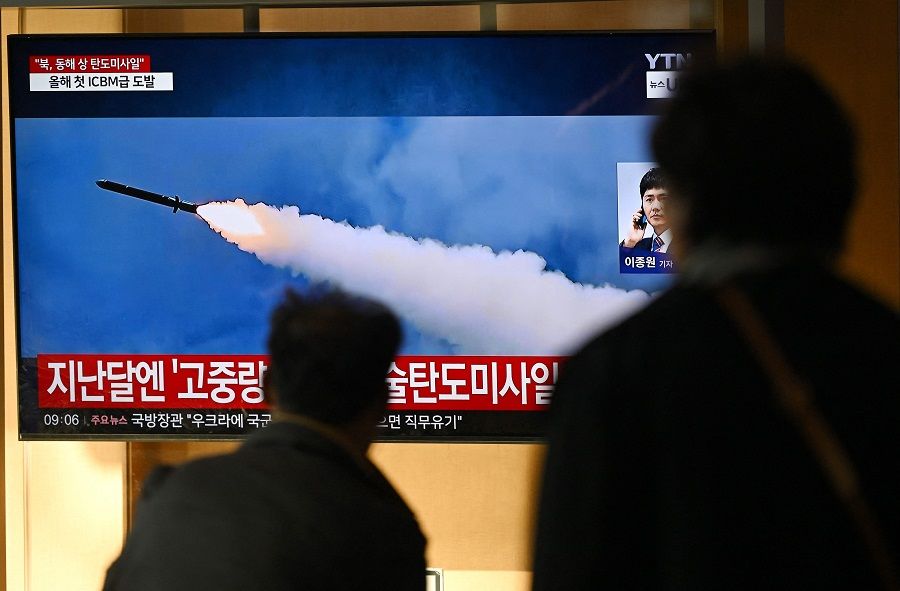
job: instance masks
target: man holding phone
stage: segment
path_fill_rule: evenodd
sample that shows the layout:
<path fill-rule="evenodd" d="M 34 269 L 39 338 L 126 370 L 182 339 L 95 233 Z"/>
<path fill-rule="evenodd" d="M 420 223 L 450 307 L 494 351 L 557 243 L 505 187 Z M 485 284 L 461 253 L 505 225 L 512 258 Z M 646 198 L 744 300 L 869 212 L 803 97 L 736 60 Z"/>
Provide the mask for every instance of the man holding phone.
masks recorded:
<path fill-rule="evenodd" d="M 621 244 L 622 247 L 658 253 L 667 253 L 672 239 L 672 235 L 666 215 L 665 206 L 668 191 L 666 182 L 659 168 L 654 167 L 644 174 L 639 184 L 642 206 L 632 215 L 632 228 Z M 653 229 L 653 236 L 644 237 L 645 230 L 648 222 Z"/>

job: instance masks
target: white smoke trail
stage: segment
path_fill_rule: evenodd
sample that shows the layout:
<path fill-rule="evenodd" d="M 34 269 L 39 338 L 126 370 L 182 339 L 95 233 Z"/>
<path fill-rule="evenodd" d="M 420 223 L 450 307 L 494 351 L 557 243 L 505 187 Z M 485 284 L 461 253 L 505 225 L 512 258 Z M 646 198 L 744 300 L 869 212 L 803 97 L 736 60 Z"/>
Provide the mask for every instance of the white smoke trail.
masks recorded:
<path fill-rule="evenodd" d="M 535 253 L 523 251 L 497 253 L 485 246 L 449 246 L 432 239 L 417 239 L 387 231 L 382 227 L 359 228 L 315 215 L 302 215 L 296 206 L 278 208 L 261 203 L 249 205 L 240 199 L 228 202 L 216 202 L 200 206 L 197 213 L 224 238 L 268 264 L 287 268 L 312 280 L 333 282 L 345 289 L 383 301 L 425 333 L 442 338 L 457 346 L 461 354 L 565 354 L 594 332 L 622 318 L 649 301 L 646 292 L 577 284 L 559 272 L 546 271 L 546 261 Z"/>

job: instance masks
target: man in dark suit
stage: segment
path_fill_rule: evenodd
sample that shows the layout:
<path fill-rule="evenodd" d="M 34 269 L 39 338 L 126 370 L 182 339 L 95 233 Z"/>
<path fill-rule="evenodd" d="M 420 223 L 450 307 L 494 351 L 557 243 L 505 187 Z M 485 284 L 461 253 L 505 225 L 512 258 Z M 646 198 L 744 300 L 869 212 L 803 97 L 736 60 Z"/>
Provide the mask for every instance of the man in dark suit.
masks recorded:
<path fill-rule="evenodd" d="M 252 436 L 233 454 L 200 460 L 155 474 L 148 481 L 122 554 L 107 573 L 106 591 L 235 590 L 338 590 L 381 589 L 421 591 L 425 588 L 424 538 L 410 509 L 365 454 L 387 401 L 386 374 L 402 339 L 399 323 L 394 315 L 379 304 L 337 293 L 305 297 L 290 292 L 272 317 L 269 344 L 271 360 L 266 376 L 266 396 L 274 399 L 276 421 Z"/>
<path fill-rule="evenodd" d="M 897 386 L 900 333 L 897 315 L 836 276 L 832 268 L 855 191 L 854 138 L 845 115 L 827 91 L 803 68 L 785 63 L 750 60 L 686 77 L 655 128 L 652 148 L 670 183 L 668 218 L 677 236 L 682 274 L 674 287 L 641 312 L 587 344 L 563 369 L 554 399 L 535 553 L 534 588 L 539 591 L 593 589 L 893 589 L 900 538 L 900 397 Z"/>
<path fill-rule="evenodd" d="M 644 174 L 639 184 L 641 207 L 632 215 L 632 226 L 630 232 L 621 243 L 622 248 L 664 254 L 668 252 L 672 241 L 672 233 L 666 213 L 666 203 L 668 196 L 667 184 L 659 167 L 654 167 Z M 645 230 L 648 223 L 653 230 L 652 236 L 644 237 Z"/>

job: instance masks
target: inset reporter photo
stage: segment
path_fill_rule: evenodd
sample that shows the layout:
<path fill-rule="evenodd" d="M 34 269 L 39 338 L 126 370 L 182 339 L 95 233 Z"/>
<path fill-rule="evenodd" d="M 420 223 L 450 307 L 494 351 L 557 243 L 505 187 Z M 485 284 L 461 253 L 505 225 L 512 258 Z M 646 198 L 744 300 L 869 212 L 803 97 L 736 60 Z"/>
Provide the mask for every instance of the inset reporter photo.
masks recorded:
<path fill-rule="evenodd" d="M 675 269 L 669 250 L 674 239 L 670 229 L 666 207 L 668 188 L 664 176 L 653 162 L 618 162 L 617 167 L 618 225 L 619 231 L 619 273 L 651 274 L 656 273 L 674 273 Z"/>

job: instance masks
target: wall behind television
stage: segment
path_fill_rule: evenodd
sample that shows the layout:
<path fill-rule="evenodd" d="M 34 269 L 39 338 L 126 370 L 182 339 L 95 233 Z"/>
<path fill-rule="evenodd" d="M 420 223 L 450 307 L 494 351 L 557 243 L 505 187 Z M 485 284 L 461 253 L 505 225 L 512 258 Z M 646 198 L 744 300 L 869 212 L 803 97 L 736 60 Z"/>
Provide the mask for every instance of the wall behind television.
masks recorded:
<path fill-rule="evenodd" d="M 121 10 L 76 11 L 44 11 L 3 8 L 3 172 L 3 309 L 4 483 L 5 581 L 7 590 L 67 588 L 80 589 L 99 588 L 103 562 L 108 562 L 121 542 L 125 511 L 124 480 L 125 444 L 121 443 L 22 443 L 17 440 L 16 409 L 14 310 L 13 304 L 11 192 L 7 86 L 6 35 L 30 32 L 121 32 Z"/>
<path fill-rule="evenodd" d="M 816 0 L 787 0 L 785 4 L 785 44 L 788 52 L 805 60 L 820 74 L 849 110 L 856 124 L 860 141 L 859 171 L 862 186 L 858 208 L 852 221 L 842 265 L 847 274 L 896 308 L 900 305 L 900 231 L 898 157 L 898 3 L 890 0 L 843 1 L 830 3 L 826 11 Z"/>
<path fill-rule="evenodd" d="M 230 444 L 197 443 L 145 444 L 64 442 L 17 442 L 14 375 L 4 370 L 4 494 L 4 578 L 8 589 L 98 589 L 107 563 L 117 553 L 126 526 L 129 507 L 147 470 L 160 461 L 177 461 L 229 449 Z M 834 0 L 824 12 L 817 0 L 785 0 L 785 42 L 789 52 L 809 62 L 832 85 L 858 123 L 861 142 L 862 195 L 842 264 L 847 273 L 884 300 L 900 306 L 900 171 L 898 167 L 898 9 L 895 0 Z M 374 446 L 373 455 L 415 509 L 430 539 L 429 564 L 449 569 L 447 591 L 470 588 L 525 589 L 528 585 L 532 516 L 543 449 L 540 445 L 487 445 L 396 444 Z M 497 6 L 497 21 L 500 29 L 639 28 L 683 28 L 718 25 L 721 47 L 734 52 L 746 51 L 747 0 L 609 0 L 597 2 Z M 86 32 L 201 32 L 242 30 L 241 10 L 109 9 L 2 9 L 3 34 Z M 478 6 L 354 9 L 262 9 L 260 16 L 261 29 L 270 31 L 427 30 L 478 30 Z M 3 301 L 4 367 L 11 370 L 14 351 L 9 205 L 10 191 L 6 90 L 3 86 Z"/>

